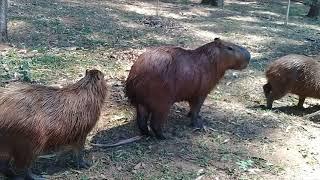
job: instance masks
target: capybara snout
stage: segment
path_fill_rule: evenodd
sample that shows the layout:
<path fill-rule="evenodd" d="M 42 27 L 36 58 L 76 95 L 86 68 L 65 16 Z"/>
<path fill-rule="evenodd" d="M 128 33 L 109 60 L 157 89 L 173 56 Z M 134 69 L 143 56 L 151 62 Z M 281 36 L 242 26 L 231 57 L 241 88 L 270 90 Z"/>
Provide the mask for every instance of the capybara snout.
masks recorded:
<path fill-rule="evenodd" d="M 267 100 L 267 108 L 271 109 L 274 100 L 280 99 L 288 93 L 297 94 L 299 97 L 298 107 L 302 108 L 306 97 L 320 98 L 320 63 L 313 58 L 302 55 L 291 54 L 282 57 L 276 60 L 270 64 L 266 71 L 266 77 L 268 82 L 263 86 L 263 90 Z"/>
<path fill-rule="evenodd" d="M 214 41 L 192 50 L 188 50 L 177 47 L 160 47 L 152 49 L 140 55 L 136 62 L 132 66 L 128 77 L 126 81 L 125 92 L 132 104 L 136 107 L 137 115 L 137 120 L 138 126 L 142 134 L 149 135 L 148 121 L 150 116 L 150 126 L 157 138 L 164 139 L 162 131 L 163 125 L 168 115 L 171 105 L 176 102 L 183 101 L 188 101 L 190 106 L 190 110 L 189 114 L 191 118 L 191 123 L 194 128 L 203 128 L 203 123 L 199 115 L 200 109 L 206 97 L 224 75 L 226 70 L 231 69 L 240 70 L 247 67 L 251 57 L 249 52 L 244 48 L 238 45 L 215 38 Z"/>

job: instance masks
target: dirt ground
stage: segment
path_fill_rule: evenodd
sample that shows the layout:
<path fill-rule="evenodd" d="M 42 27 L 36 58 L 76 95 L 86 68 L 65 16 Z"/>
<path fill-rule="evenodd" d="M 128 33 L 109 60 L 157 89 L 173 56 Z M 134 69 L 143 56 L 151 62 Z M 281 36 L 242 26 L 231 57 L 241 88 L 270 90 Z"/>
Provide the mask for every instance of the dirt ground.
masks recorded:
<path fill-rule="evenodd" d="M 39 83 L 53 85 L 64 85 L 77 80 L 84 72 L 86 68 L 99 68 L 107 74 L 109 93 L 100 121 L 88 138 L 86 149 L 86 159 L 92 163 L 91 168 L 79 170 L 74 167 L 70 154 L 66 154 L 59 160 L 54 157 L 37 159 L 32 170 L 50 179 L 193 179 L 201 180 L 248 179 L 320 179 L 320 129 L 320 122 L 308 120 L 305 116 L 320 110 L 319 99 L 307 99 L 303 111 L 294 107 L 298 101 L 296 96 L 289 95 L 275 102 L 273 110 L 264 110 L 265 101 L 261 86 L 266 82 L 264 72 L 266 65 L 282 55 L 295 53 L 313 56 L 319 55 L 320 43 L 320 20 L 306 18 L 307 9 L 303 4 L 293 2 L 288 26 L 284 25 L 287 1 L 279 1 L 227 0 L 223 9 L 199 5 L 199 1 L 183 0 L 160 0 L 159 18 L 155 16 L 156 1 L 92 0 L 11 0 L 9 10 L 9 31 L 10 45 L 0 45 L 0 80 L 6 80 L 19 77 Z M 189 107 L 183 102 L 173 105 L 165 130 L 168 140 L 160 141 L 153 138 L 146 138 L 128 145 L 111 148 L 99 148 L 91 146 L 91 143 L 114 143 L 120 140 L 140 135 L 135 123 L 135 112 L 123 93 L 123 84 L 133 62 L 148 46 L 173 45 L 189 48 L 195 48 L 213 40 L 216 36 L 248 48 L 253 58 L 248 68 L 242 71 L 228 71 L 224 78 L 206 100 L 200 113 L 209 130 L 205 132 L 193 132 L 189 125 L 190 121 L 186 116 Z"/>

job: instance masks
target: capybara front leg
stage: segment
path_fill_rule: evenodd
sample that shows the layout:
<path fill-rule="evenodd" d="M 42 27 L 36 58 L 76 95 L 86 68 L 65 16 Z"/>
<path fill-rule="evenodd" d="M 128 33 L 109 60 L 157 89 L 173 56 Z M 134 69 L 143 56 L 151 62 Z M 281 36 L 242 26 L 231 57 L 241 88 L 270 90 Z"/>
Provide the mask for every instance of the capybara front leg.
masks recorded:
<path fill-rule="evenodd" d="M 299 108 L 303 108 L 303 105 L 306 97 L 300 96 L 299 97 L 299 101 L 297 107 Z"/>
<path fill-rule="evenodd" d="M 6 176 L 10 177 L 14 176 L 14 173 L 11 167 L 10 166 L 10 160 L 0 160 L 0 173 Z"/>
<path fill-rule="evenodd" d="M 76 153 L 76 158 L 77 168 L 80 169 L 84 168 L 86 169 L 90 167 L 91 165 L 88 161 L 84 160 L 84 150 L 82 149 L 77 152 L 79 153 Z"/>
<path fill-rule="evenodd" d="M 75 145 L 74 150 L 73 148 L 74 154 L 74 156 L 77 168 L 80 169 L 84 169 L 82 168 L 86 169 L 90 167 L 91 165 L 90 163 L 84 160 L 84 151 L 85 137 L 79 144 Z"/>
<path fill-rule="evenodd" d="M 136 108 L 137 110 L 137 123 L 139 128 L 142 135 L 146 135 L 149 136 L 150 134 L 148 127 L 148 123 L 149 113 L 145 107 L 143 105 L 139 104 L 138 104 Z"/>
<path fill-rule="evenodd" d="M 19 180 L 25 179 L 23 180 L 41 180 L 45 179 L 41 176 L 34 175 L 31 170 L 30 167 L 34 158 L 36 155 L 32 153 L 32 149 L 25 148 L 24 153 L 20 152 L 23 150 L 17 149 L 14 153 L 14 162 L 15 167 L 11 167 L 12 169 L 13 175 L 10 179 Z"/>
<path fill-rule="evenodd" d="M 264 85 L 263 84 L 263 89 L 265 97 L 268 98 L 269 95 L 272 89 L 271 85 L 272 84 L 268 83 Z"/>
<path fill-rule="evenodd" d="M 268 83 L 264 85 L 263 88 L 264 94 L 267 100 L 267 109 L 272 109 L 272 105 L 274 100 L 273 99 L 271 95 L 270 96 L 272 88 L 272 87 L 270 83 Z"/>
<path fill-rule="evenodd" d="M 166 119 L 168 115 L 169 109 L 168 111 L 162 112 L 152 112 L 151 123 L 151 128 L 153 131 L 157 139 L 163 140 L 166 139 L 164 135 L 163 134 L 163 126 Z"/>
<path fill-rule="evenodd" d="M 190 101 L 189 100 L 190 107 L 190 111 L 191 123 L 192 127 L 196 128 L 197 129 L 203 129 L 204 127 L 202 118 L 199 115 L 200 110 L 206 97 L 207 96 L 202 96 L 204 97 L 199 97 Z"/>
<path fill-rule="evenodd" d="M 273 101 L 281 98 L 286 94 L 286 87 L 283 87 L 283 89 L 272 89 L 271 93 L 268 95 L 267 100 L 267 109 L 272 109 L 272 107 Z"/>
<path fill-rule="evenodd" d="M 267 109 L 272 109 L 272 105 L 274 100 L 273 99 L 270 95 L 267 97 Z"/>

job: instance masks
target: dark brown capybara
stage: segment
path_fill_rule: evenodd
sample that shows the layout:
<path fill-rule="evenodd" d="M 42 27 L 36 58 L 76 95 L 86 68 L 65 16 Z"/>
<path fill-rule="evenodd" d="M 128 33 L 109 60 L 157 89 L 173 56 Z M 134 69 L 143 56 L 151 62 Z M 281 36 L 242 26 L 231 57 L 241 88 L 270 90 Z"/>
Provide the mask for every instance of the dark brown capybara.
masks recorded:
<path fill-rule="evenodd" d="M 266 71 L 267 84 L 263 86 L 264 93 L 267 99 L 267 108 L 270 109 L 272 108 L 273 101 L 281 98 L 288 93 L 295 94 L 299 96 L 299 101 L 297 107 L 302 108 L 306 97 L 320 98 L 320 63 L 312 58 L 303 55 L 291 54 L 282 57 L 276 60 L 270 64 Z"/>
<path fill-rule="evenodd" d="M 51 87 L 39 85 L 29 85 L 7 90 L 2 90 L 0 94 L 0 172 L 15 179 L 39 179 L 35 175 L 31 173 L 30 167 L 34 159 L 40 154 L 60 148 L 65 147 L 71 147 L 75 152 L 78 168 L 90 165 L 83 159 L 83 149 L 87 135 L 95 125 L 99 118 L 102 106 L 106 97 L 107 89 L 106 82 L 104 79 L 104 75 L 100 70 L 87 70 L 85 76 L 75 83 L 62 88 Z M 14 163 L 12 168 L 9 163 L 12 159 Z"/>
<path fill-rule="evenodd" d="M 214 41 L 193 50 L 188 50 L 178 47 L 158 47 L 143 53 L 132 66 L 128 77 L 126 81 L 125 90 L 126 95 L 134 106 L 136 106 L 138 127 L 143 135 L 149 135 L 148 120 L 151 115 L 150 125 L 152 130 L 158 139 L 165 139 L 162 131 L 163 125 L 168 115 L 170 107 L 176 102 L 183 101 L 188 101 L 190 106 L 190 111 L 188 115 L 191 116 L 192 125 L 196 128 L 203 128 L 203 122 L 198 116 L 201 107 L 206 97 L 224 75 L 226 70 L 231 69 L 240 70 L 246 68 L 251 57 L 249 52 L 242 47 L 215 37 Z"/>

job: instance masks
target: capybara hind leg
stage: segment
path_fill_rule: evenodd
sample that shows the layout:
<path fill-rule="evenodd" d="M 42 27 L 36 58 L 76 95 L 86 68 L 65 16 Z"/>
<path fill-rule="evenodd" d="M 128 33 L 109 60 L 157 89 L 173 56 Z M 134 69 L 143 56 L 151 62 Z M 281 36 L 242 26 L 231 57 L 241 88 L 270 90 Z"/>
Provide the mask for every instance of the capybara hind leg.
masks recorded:
<path fill-rule="evenodd" d="M 168 115 L 169 109 L 168 111 L 162 112 L 152 112 L 151 123 L 151 128 L 153 131 L 157 139 L 163 140 L 166 139 L 164 135 L 163 134 L 163 126 L 166 119 Z"/>
<path fill-rule="evenodd" d="M 199 129 L 199 128 L 202 129 L 204 128 L 203 121 L 201 117 L 199 115 L 200 110 L 206 97 L 206 96 L 202 97 L 199 97 L 190 101 L 189 102 L 190 106 L 190 110 L 191 124 L 193 127 Z"/>
<path fill-rule="evenodd" d="M 299 101 L 297 107 L 299 108 L 303 108 L 303 105 L 306 97 L 300 96 L 299 97 Z"/>
<path fill-rule="evenodd" d="M 146 135 L 149 136 L 150 134 L 148 127 L 148 122 L 149 114 L 147 110 L 143 105 L 139 104 L 139 106 L 138 104 L 136 108 L 137 110 L 137 123 L 139 128 L 142 135 Z"/>

